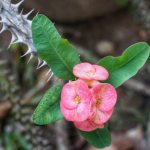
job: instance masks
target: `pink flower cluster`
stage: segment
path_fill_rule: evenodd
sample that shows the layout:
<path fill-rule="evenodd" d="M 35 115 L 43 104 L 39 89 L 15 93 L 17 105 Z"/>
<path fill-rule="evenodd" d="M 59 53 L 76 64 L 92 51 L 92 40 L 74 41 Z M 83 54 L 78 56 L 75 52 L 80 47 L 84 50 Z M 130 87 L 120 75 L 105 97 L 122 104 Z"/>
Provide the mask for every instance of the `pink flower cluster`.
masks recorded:
<path fill-rule="evenodd" d="M 66 120 L 71 121 L 73 122 L 76 127 L 83 131 L 90 131 L 94 130 L 98 128 L 103 128 L 105 123 L 109 120 L 113 112 L 117 99 L 117 94 L 115 89 L 112 85 L 105 83 L 101 83 L 97 80 L 103 81 L 108 79 L 109 74 L 105 68 L 101 66 L 89 64 L 90 63 L 83 63 L 76 65 L 73 69 L 73 73 L 78 79 L 75 81 L 70 81 L 66 84 L 64 86 L 62 90 L 60 106 L 62 114 L 63 114 Z"/>

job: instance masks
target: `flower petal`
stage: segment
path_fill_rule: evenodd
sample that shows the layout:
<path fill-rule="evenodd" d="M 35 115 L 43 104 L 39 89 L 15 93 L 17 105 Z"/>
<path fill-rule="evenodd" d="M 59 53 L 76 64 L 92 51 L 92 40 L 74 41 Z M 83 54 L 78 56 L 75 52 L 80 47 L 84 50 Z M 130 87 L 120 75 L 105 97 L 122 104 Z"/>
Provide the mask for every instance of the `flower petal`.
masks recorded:
<path fill-rule="evenodd" d="M 77 77 L 83 79 L 90 80 L 92 76 L 92 74 L 90 73 L 95 72 L 95 68 L 93 68 L 93 66 L 89 63 L 79 63 L 81 64 L 77 64 L 73 69 L 73 74 Z"/>
<path fill-rule="evenodd" d="M 61 95 L 61 104 L 62 102 L 64 106 L 69 109 L 73 109 L 77 107 L 77 104 L 74 99 L 75 99 L 76 93 L 75 86 L 75 82 L 70 82 L 66 84 L 65 84 L 62 90 Z"/>
<path fill-rule="evenodd" d="M 95 102 L 98 98 L 100 101 L 99 110 L 104 111 L 104 112 L 107 111 L 112 110 L 116 103 L 117 99 L 117 94 L 115 89 L 112 85 L 108 84 L 103 84 L 102 83 L 95 85 L 92 89 L 92 93 L 94 96 Z"/>
<path fill-rule="evenodd" d="M 89 117 L 90 109 L 91 105 L 89 104 L 87 104 L 87 105 L 83 103 L 81 104 L 75 109 L 66 109 L 63 105 L 63 104 L 60 105 L 61 111 L 66 120 L 71 121 L 84 121 Z"/>
<path fill-rule="evenodd" d="M 92 94 L 89 88 L 88 87 L 87 83 L 85 81 L 78 79 L 76 83 L 76 92 L 78 96 L 79 94 L 79 98 L 80 97 L 82 102 L 90 102 L 92 99 Z"/>
<path fill-rule="evenodd" d="M 92 117 L 91 120 L 96 124 L 100 124 L 100 125 L 105 123 L 109 120 L 112 115 L 113 111 L 113 109 L 109 111 L 105 112 L 103 112 L 97 109 L 95 113 Z"/>
<path fill-rule="evenodd" d="M 93 65 L 94 69 L 95 67 L 96 72 L 93 77 L 93 79 L 98 80 L 102 80 L 100 81 L 107 80 L 108 79 L 109 73 L 108 72 L 104 67 L 96 65 Z"/>
<path fill-rule="evenodd" d="M 105 126 L 103 125 L 97 125 L 89 120 L 88 119 L 82 122 L 74 122 L 75 127 L 81 130 L 82 131 L 89 131 L 87 132 L 92 131 L 98 128 L 102 128 Z"/>

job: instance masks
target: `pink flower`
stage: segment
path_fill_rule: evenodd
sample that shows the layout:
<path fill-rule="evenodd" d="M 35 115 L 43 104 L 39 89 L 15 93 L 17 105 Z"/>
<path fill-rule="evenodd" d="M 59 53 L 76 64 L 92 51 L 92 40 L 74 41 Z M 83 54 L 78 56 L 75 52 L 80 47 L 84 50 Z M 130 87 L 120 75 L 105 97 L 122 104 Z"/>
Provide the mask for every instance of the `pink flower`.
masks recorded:
<path fill-rule="evenodd" d="M 105 84 L 101 83 L 96 85 L 90 90 L 92 91 L 93 99 L 92 109 L 93 113 L 91 117 L 90 116 L 90 120 L 91 120 L 96 124 L 103 124 L 107 122 L 110 118 L 113 112 L 113 110 L 117 100 L 117 94 L 115 89 L 112 85 L 108 84 Z"/>
<path fill-rule="evenodd" d="M 61 100 L 60 105 L 61 111 L 64 116 L 68 121 L 72 121 L 77 128 L 83 131 L 92 131 L 98 128 L 103 128 L 105 123 L 109 120 L 112 115 L 117 99 L 117 94 L 115 89 L 112 85 L 98 82 L 98 80 L 104 80 L 108 79 L 109 74 L 105 68 L 101 66 L 96 65 L 92 65 L 88 63 L 83 63 L 76 65 L 73 69 L 73 74 L 80 79 L 70 82 L 64 85 L 61 95 Z"/>
<path fill-rule="evenodd" d="M 92 65 L 89 63 L 80 63 L 82 64 L 77 64 L 73 69 L 73 74 L 77 77 L 81 79 L 88 80 L 106 80 L 108 78 L 109 74 L 108 72 L 104 67 L 96 65 Z"/>
<path fill-rule="evenodd" d="M 100 83 L 95 85 L 93 85 L 95 86 L 91 89 L 93 97 L 91 110 L 89 116 L 87 120 L 80 122 L 74 122 L 74 125 L 79 129 L 83 131 L 92 131 L 98 128 L 103 128 L 105 123 L 109 120 L 113 112 L 113 110 L 117 100 L 117 96 L 116 91 L 113 86 L 109 84 L 104 84 Z"/>
<path fill-rule="evenodd" d="M 62 114 L 63 114 L 66 119 L 66 120 L 71 121 L 85 121 L 89 116 L 89 115 L 91 108 L 91 103 L 92 97 L 91 92 L 88 87 L 88 86 L 85 82 L 81 80 L 76 80 L 78 81 L 73 81 L 66 84 L 64 86 L 62 90 L 60 106 Z"/>

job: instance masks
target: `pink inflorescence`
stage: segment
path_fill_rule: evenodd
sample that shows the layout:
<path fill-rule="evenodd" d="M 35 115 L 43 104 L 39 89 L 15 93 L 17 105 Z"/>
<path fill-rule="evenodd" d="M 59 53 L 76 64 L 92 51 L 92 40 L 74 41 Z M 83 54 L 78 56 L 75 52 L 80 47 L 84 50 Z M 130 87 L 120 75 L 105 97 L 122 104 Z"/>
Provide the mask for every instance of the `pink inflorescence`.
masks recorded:
<path fill-rule="evenodd" d="M 83 131 L 92 131 L 98 128 L 103 128 L 105 123 L 109 120 L 113 112 L 117 99 L 117 94 L 115 89 L 111 84 L 105 83 L 101 83 L 97 80 L 99 80 L 103 81 L 108 79 L 109 74 L 107 70 L 104 67 L 87 63 L 83 63 L 76 65 L 73 69 L 73 73 L 78 79 L 75 81 L 70 81 L 66 84 L 64 86 L 62 90 L 60 106 L 62 114 L 63 114 L 66 120 L 71 121 L 72 121 L 77 128 Z"/>

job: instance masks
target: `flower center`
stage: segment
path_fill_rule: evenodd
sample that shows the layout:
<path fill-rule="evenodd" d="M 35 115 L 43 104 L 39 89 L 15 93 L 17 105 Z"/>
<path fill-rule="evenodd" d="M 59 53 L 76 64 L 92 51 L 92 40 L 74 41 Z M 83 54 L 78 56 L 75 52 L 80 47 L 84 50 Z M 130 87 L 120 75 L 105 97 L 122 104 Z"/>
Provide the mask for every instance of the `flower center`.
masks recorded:
<path fill-rule="evenodd" d="M 79 96 L 76 96 L 75 99 L 76 104 L 80 104 L 81 100 Z"/>
<path fill-rule="evenodd" d="M 97 108 L 99 107 L 101 103 L 100 99 L 97 99 L 95 105 Z"/>
<path fill-rule="evenodd" d="M 95 71 L 91 71 L 87 72 L 87 74 L 91 76 L 95 74 Z"/>

